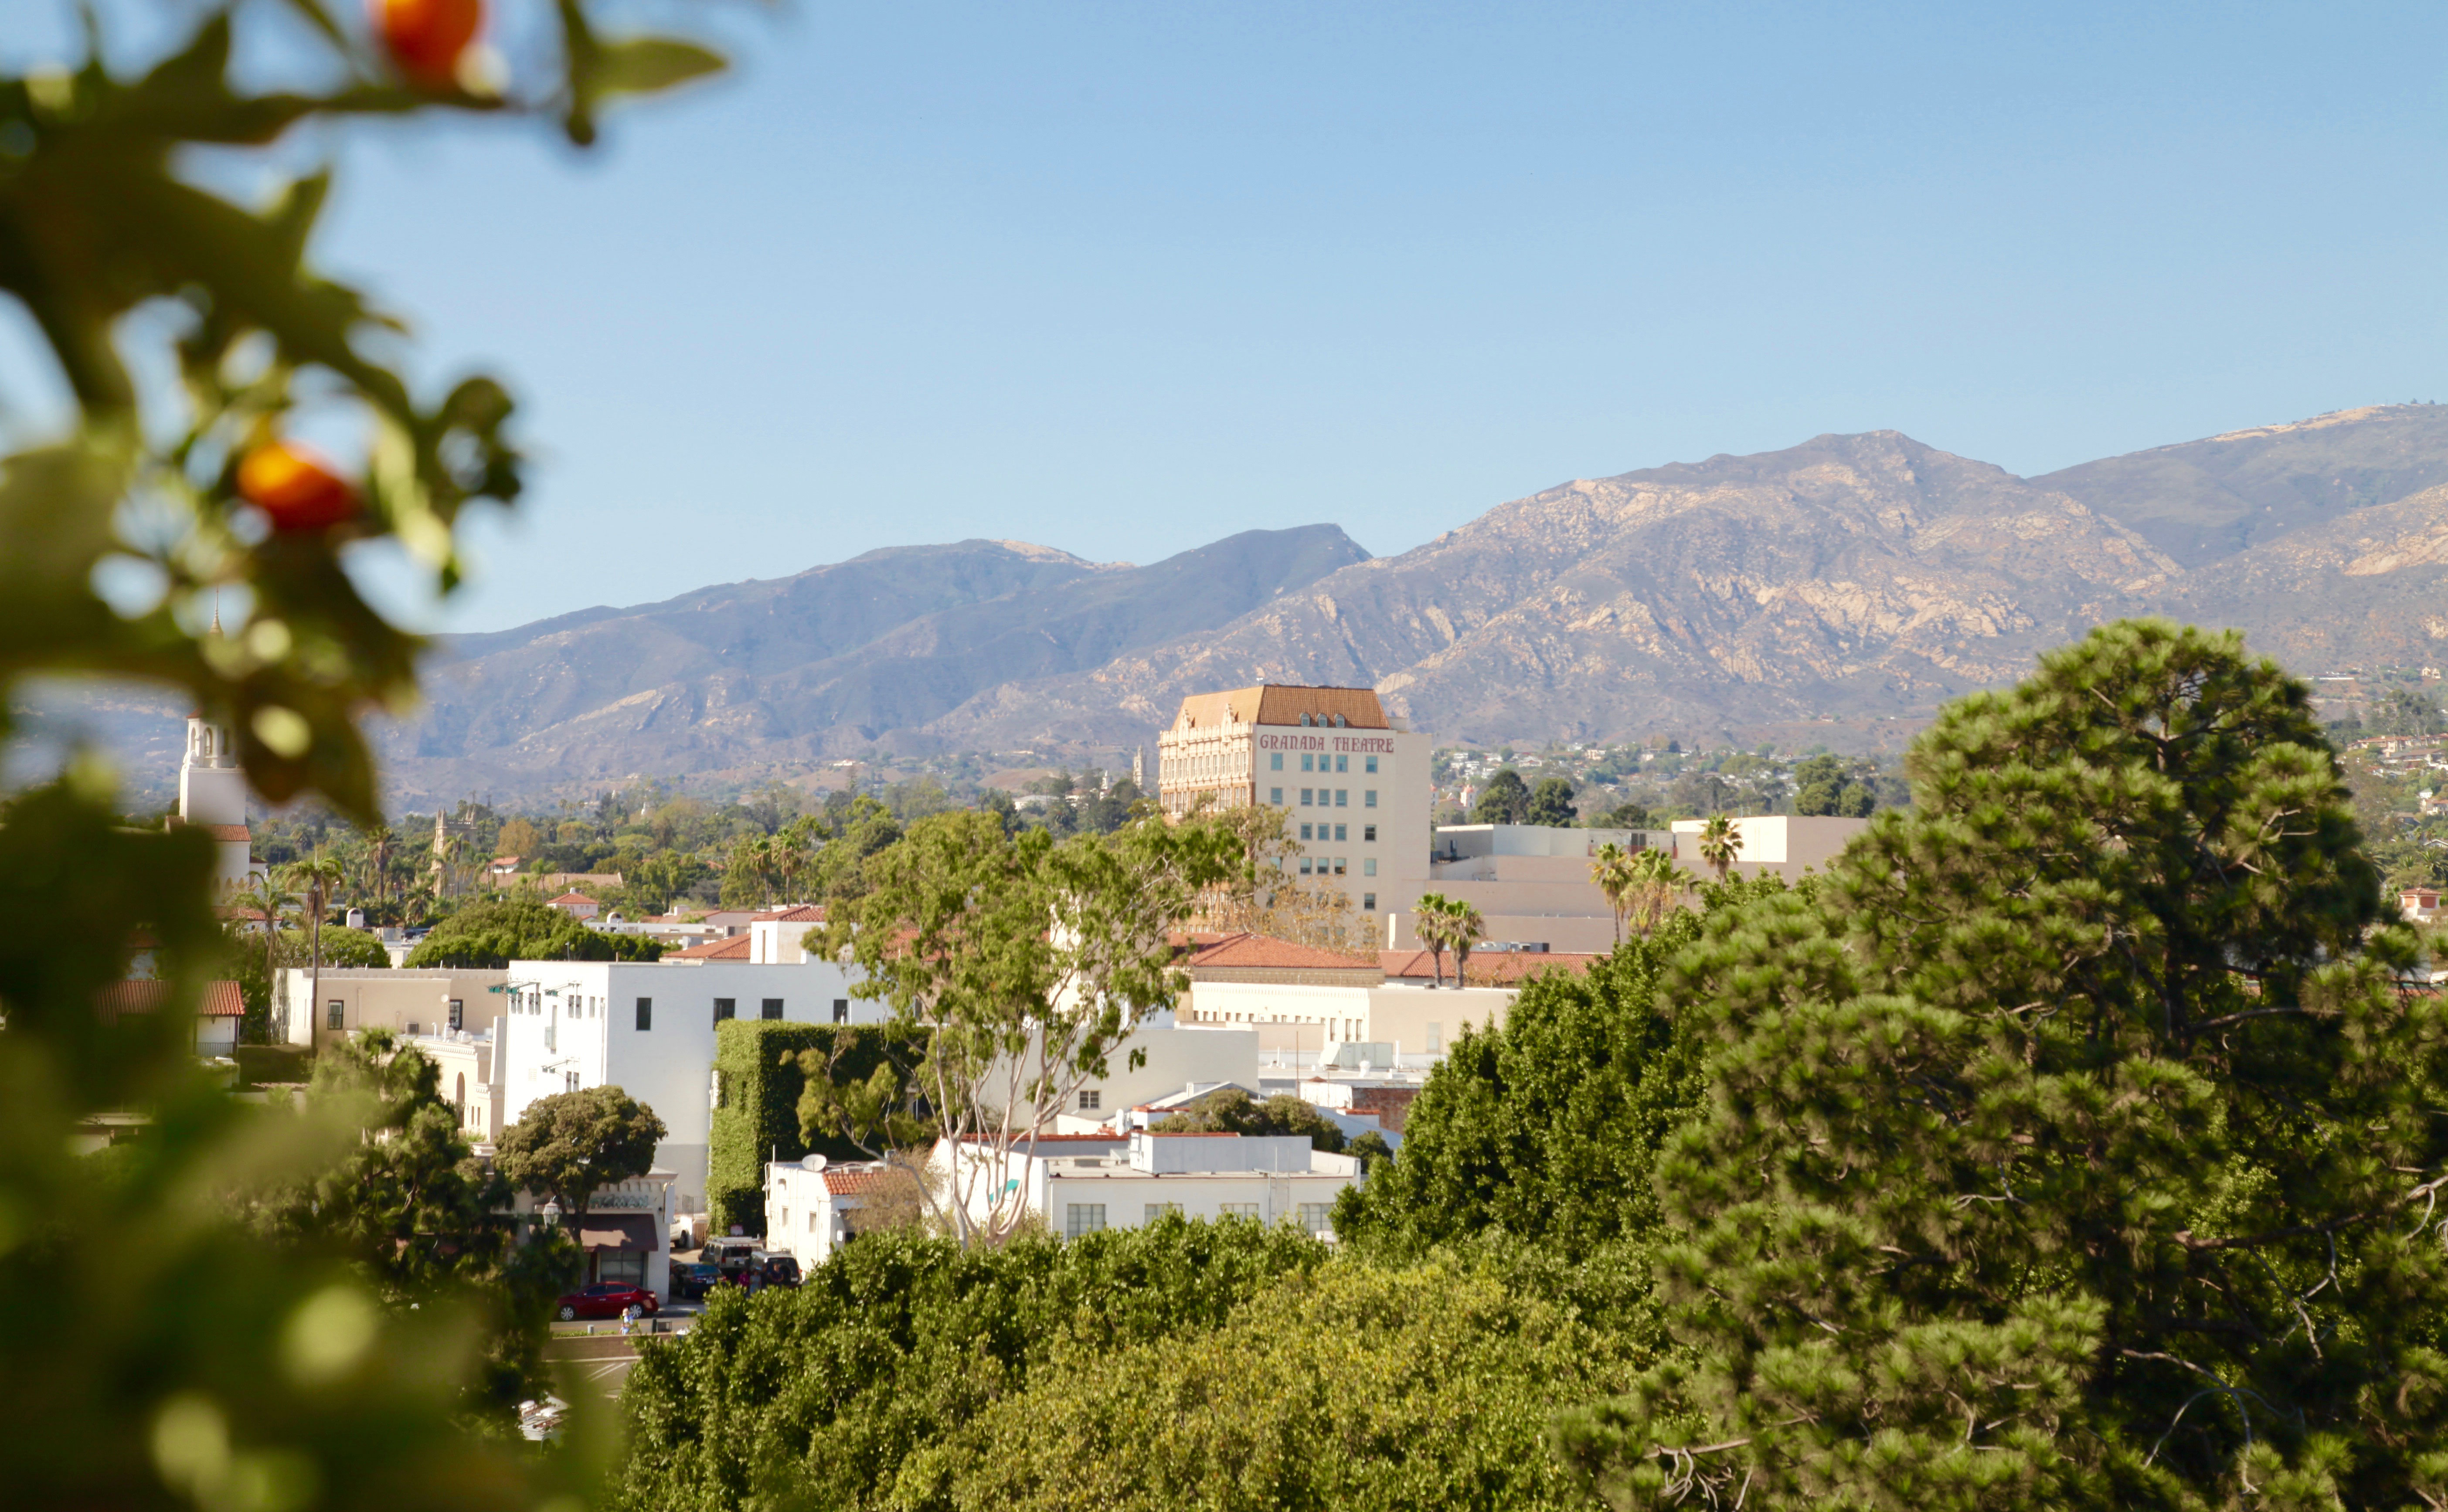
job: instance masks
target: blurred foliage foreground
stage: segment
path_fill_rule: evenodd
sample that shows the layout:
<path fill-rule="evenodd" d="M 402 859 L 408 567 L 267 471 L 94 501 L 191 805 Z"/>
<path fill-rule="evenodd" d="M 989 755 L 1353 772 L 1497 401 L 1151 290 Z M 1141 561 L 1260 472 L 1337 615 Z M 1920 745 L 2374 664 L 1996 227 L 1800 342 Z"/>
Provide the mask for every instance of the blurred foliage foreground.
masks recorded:
<path fill-rule="evenodd" d="M 80 66 L 0 79 L 0 285 L 46 342 L 70 410 L 56 432 L 0 460 L 0 708 L 28 676 L 103 675 L 173 683 L 231 730 L 254 790 L 274 802 L 317 792 L 346 814 L 373 817 L 373 775 L 356 718 L 412 699 L 418 642 L 359 598 L 342 563 L 370 543 L 395 542 L 447 591 L 457 583 L 453 525 L 469 502 L 513 500 L 520 479 L 504 387 L 478 375 L 429 399 L 373 355 L 402 326 L 311 267 L 305 253 L 330 175 L 308 172 L 253 209 L 182 178 L 197 150 L 259 149 L 277 171 L 354 121 L 447 111 L 554 122 L 584 145 L 606 101 L 713 71 L 719 60 L 687 42 L 598 35 L 583 0 L 497 18 L 510 55 L 484 41 L 478 0 L 380 0 L 364 19 L 293 1 L 184 11 L 181 40 L 145 71 L 124 70 L 92 14 Z M 212 844 L 199 833 L 133 833 L 118 822 L 111 775 L 85 761 L 10 804 L 0 826 L 0 1502 L 27 1507 L 539 1507 L 592 1483 L 586 1443 L 541 1456 L 518 1442 L 504 1407 L 533 1385 L 541 1307 L 567 1270 L 565 1240 L 523 1241 L 498 1215 L 507 1193 L 470 1159 L 424 1062 L 374 1039 L 318 1066 L 311 1091 L 283 1104 L 237 1101 L 196 1062 L 190 1012 L 221 944 L 212 907 Z M 96 1002 L 147 943 L 171 991 L 169 1010 L 103 1019 Z M 329 461 L 290 436 L 292 424 L 361 438 L 354 455 Z M 252 78 L 287 70 L 293 86 L 234 88 L 227 66 L 242 32 Z"/>

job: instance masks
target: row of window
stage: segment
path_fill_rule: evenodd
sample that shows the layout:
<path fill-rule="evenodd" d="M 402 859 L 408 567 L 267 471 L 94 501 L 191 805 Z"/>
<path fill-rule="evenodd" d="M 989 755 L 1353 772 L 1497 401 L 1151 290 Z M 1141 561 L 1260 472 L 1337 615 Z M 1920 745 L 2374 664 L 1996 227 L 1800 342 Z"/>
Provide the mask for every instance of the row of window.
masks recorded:
<path fill-rule="evenodd" d="M 1350 758 L 1348 755 L 1302 754 L 1299 771 L 1323 773 L 1327 772 L 1348 773 Z M 1270 771 L 1286 771 L 1286 753 L 1271 753 Z M 1364 773 L 1373 775 L 1379 772 L 1379 756 L 1371 755 L 1364 757 Z"/>
<path fill-rule="evenodd" d="M 1106 1204 L 1066 1204 L 1064 1229 L 1065 1237 L 1073 1239 L 1107 1229 Z M 1322 1237 L 1331 1233 L 1330 1203 L 1298 1203 L 1296 1222 L 1305 1231 Z M 1259 1219 L 1262 1206 L 1253 1202 L 1228 1202 L 1217 1205 L 1219 1216 Z M 1143 1203 L 1142 1223 L 1153 1224 L 1165 1216 L 1182 1215 L 1182 1205 L 1176 1202 Z"/>
<path fill-rule="evenodd" d="M 1349 789 L 1300 788 L 1298 802 L 1301 807 L 1349 807 Z M 1285 787 L 1270 787 L 1270 804 L 1278 807 L 1285 806 Z M 1378 807 L 1378 790 L 1364 790 L 1362 808 Z"/>
<path fill-rule="evenodd" d="M 346 1000 L 334 999 L 327 1002 L 327 1027 L 331 1030 L 340 1030 L 345 1027 Z M 448 1002 L 448 1029 L 455 1031 L 464 1027 L 464 1000 L 452 999 Z M 416 1031 L 418 1025 L 411 1024 L 409 1027 L 411 1033 Z"/>
<path fill-rule="evenodd" d="M 736 999 L 716 998 L 713 1002 L 713 1020 L 717 1024 L 736 1018 Z M 784 999 L 760 999 L 760 1017 L 767 1021 L 778 1021 L 784 1018 Z M 850 1001 L 844 997 L 832 1000 L 832 1023 L 846 1024 L 850 1021 Z M 642 1031 L 650 1028 L 650 999 L 641 997 L 638 1001 L 638 1028 Z"/>
<path fill-rule="evenodd" d="M 1304 841 L 1316 840 L 1348 840 L 1349 827 L 1344 824 L 1304 823 L 1299 826 L 1299 838 Z M 1377 827 L 1372 824 L 1363 826 L 1363 840 L 1373 843 L 1377 838 Z"/>
<path fill-rule="evenodd" d="M 1298 875 L 1346 875 L 1349 860 L 1345 857 L 1320 857 L 1313 859 L 1305 855 L 1298 860 Z M 1377 858 L 1365 856 L 1362 861 L 1362 875 L 1372 877 L 1377 874 Z"/>

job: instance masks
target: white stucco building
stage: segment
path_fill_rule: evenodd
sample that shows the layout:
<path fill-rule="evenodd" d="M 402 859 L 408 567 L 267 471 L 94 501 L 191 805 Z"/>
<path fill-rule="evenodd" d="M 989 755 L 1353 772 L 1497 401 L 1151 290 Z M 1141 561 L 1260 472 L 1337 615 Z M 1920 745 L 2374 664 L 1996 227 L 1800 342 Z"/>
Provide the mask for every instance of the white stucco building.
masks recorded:
<path fill-rule="evenodd" d="M 889 1006 L 851 996 L 854 972 L 823 961 L 793 966 L 682 960 L 653 963 L 513 962 L 507 972 L 508 1011 L 495 1028 L 505 1119 L 513 1124 L 527 1105 L 543 1096 L 602 1085 L 616 1085 L 660 1116 L 668 1131 L 655 1162 L 675 1175 L 674 1213 L 704 1212 L 708 1172 L 716 1025 L 727 1018 L 762 1019 L 813 1024 L 886 1023 L 891 1016 Z"/>
<path fill-rule="evenodd" d="M 1355 1157 L 1319 1152 L 1303 1137 L 1249 1137 L 1228 1134 L 1158 1134 L 1138 1129 L 1119 1140 L 1077 1139 L 1040 1142 L 1033 1150 L 1015 1150 L 1002 1178 L 971 1182 L 978 1208 L 1013 1181 L 1031 1212 L 1042 1215 L 1052 1233 L 1067 1239 L 1110 1228 L 1139 1228 L 1172 1213 L 1193 1220 L 1242 1217 L 1269 1224 L 1291 1222 L 1320 1237 L 1331 1238 L 1330 1211 L 1339 1192 L 1361 1181 L 1361 1162 Z M 940 1146 L 934 1159 L 948 1181 L 951 1164 Z"/>

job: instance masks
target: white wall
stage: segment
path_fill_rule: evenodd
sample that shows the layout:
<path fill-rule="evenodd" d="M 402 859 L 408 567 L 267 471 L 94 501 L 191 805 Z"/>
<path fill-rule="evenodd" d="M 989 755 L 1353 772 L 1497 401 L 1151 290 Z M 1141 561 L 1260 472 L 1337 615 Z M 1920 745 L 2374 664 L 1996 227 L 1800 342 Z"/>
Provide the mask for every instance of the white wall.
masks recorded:
<path fill-rule="evenodd" d="M 521 1006 L 501 1022 L 506 1116 L 513 1124 L 527 1105 L 545 1095 L 600 1085 L 617 1085 L 662 1118 L 668 1131 L 656 1163 L 676 1173 L 675 1211 L 704 1212 L 708 1169 L 717 999 L 730 999 L 739 1019 L 758 1020 L 765 999 L 779 999 L 783 1022 L 815 1024 L 885 1022 L 889 1008 L 849 995 L 853 974 L 827 962 L 790 966 L 724 963 L 610 963 L 513 962 L 508 972 Z M 637 1027 L 637 1001 L 651 1000 L 647 1029 Z M 846 1020 L 835 1020 L 835 1003 L 846 1004 Z"/>
<path fill-rule="evenodd" d="M 1340 1043 L 1396 1043 L 1406 1064 L 1414 1055 L 1441 1055 L 1465 1024 L 1481 1027 L 1502 1023 L 1516 994 L 1513 987 L 1433 988 L 1392 984 L 1367 987 L 1287 984 L 1194 982 L 1185 1012 L 1200 1024 L 1219 1024 L 1247 1028 L 1256 1036 L 1260 1066 L 1314 1064 L 1319 1054 Z"/>

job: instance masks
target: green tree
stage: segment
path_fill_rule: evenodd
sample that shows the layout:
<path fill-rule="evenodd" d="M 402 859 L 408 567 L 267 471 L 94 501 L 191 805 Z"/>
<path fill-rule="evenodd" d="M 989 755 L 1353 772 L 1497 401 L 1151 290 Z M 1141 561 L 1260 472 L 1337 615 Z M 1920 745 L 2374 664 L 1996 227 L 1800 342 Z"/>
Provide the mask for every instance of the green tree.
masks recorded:
<path fill-rule="evenodd" d="M 688 1335 L 645 1346 L 621 1394 L 629 1447 L 612 1501 L 623 1512 L 717 1512 L 748 1505 L 869 1507 L 943 1503 L 915 1478 L 900 1492 L 906 1464 L 1049 1370 L 1068 1371 L 1085 1357 L 1214 1330 L 1283 1279 L 1325 1265 L 1328 1247 L 1292 1227 L 1176 1222 L 1094 1234 L 1073 1242 L 1023 1234 L 992 1248 L 898 1232 L 860 1235 L 796 1288 L 745 1298 L 720 1288 Z"/>
<path fill-rule="evenodd" d="M 1193 1108 L 1170 1114 L 1150 1126 L 1159 1133 L 1228 1133 L 1252 1137 L 1301 1136 L 1310 1139 L 1313 1149 L 1329 1153 L 1342 1153 L 1347 1142 L 1340 1129 L 1312 1104 L 1291 1093 L 1276 1093 L 1260 1101 L 1240 1087 L 1227 1086 L 1208 1095 Z"/>
<path fill-rule="evenodd" d="M 1496 773 L 1472 807 L 1471 822 L 1477 824 L 1520 824 L 1530 822 L 1531 793 L 1520 775 L 1509 766 Z"/>
<path fill-rule="evenodd" d="M 1667 988 L 1715 1043 L 1708 1116 L 1670 1141 L 1655 1184 L 1676 1235 L 1657 1261 L 1686 1358 L 1649 1370 L 1633 1393 L 1567 1423 L 1567 1457 L 1610 1501 L 1654 1506 L 1709 1495 L 1756 1507 L 2401 1506 L 2448 1496 L 2448 1358 L 2438 1349 L 2444 1268 L 2435 1195 L 2448 1183 L 2440 1002 L 2401 988 L 2409 940 L 2380 923 L 2372 873 L 2305 689 L 2226 637 L 2150 622 L 2112 624 L 2044 659 L 2022 686 L 1950 704 L 1912 751 L 1913 808 L 1882 815 L 1809 892 L 1770 896 L 1710 925 Z"/>
<path fill-rule="evenodd" d="M 578 1273 L 579 1252 L 563 1234 L 519 1245 L 507 1182 L 474 1158 L 454 1107 L 441 1097 L 439 1068 L 417 1049 L 398 1043 L 388 1029 L 374 1027 L 317 1056 L 304 1111 L 309 1126 L 325 1126 L 347 1138 L 345 1157 L 256 1200 L 252 1218 L 260 1232 L 281 1243 L 337 1244 L 391 1308 L 449 1306 L 482 1316 L 486 1323 L 486 1371 L 473 1391 L 479 1407 L 499 1415 L 550 1387 L 541 1357 L 551 1303 Z M 269 1117 L 295 1120 L 289 1109 L 272 1109 Z"/>
<path fill-rule="evenodd" d="M 1653 821 L 1652 811 L 1645 805 L 1636 801 L 1626 801 L 1604 814 L 1587 821 L 1590 828 L 1641 830 L 1651 827 Z"/>
<path fill-rule="evenodd" d="M 659 959 L 663 947 L 659 941 L 592 929 L 529 892 L 467 903 L 443 919 L 404 959 L 411 967 L 501 968 L 514 960 L 648 961 Z"/>
<path fill-rule="evenodd" d="M 496 1142 L 498 1169 L 511 1185 L 559 1203 L 565 1227 L 574 1229 L 593 1194 L 604 1187 L 643 1176 L 652 1169 L 656 1147 L 668 1132 L 662 1119 L 617 1087 L 605 1085 L 549 1095 L 528 1104 L 517 1122 L 503 1130 Z"/>
<path fill-rule="evenodd" d="M 1578 1264 L 1617 1242 L 1646 1238 L 1660 1222 L 1654 1172 L 1661 1144 L 1704 1101 L 1706 1036 L 1682 1032 L 1686 1021 L 1662 991 L 1670 962 L 1699 937 L 1701 914 L 1683 912 L 1647 938 L 1628 941 L 1581 974 L 1550 969 L 1523 985 L 1501 1026 L 1460 1034 L 1430 1076 L 1406 1117 L 1404 1143 L 1394 1160 L 1339 1199 L 1334 1222 L 1340 1237 L 1367 1251 L 1411 1254 L 1496 1230 L 1520 1236 Z M 1708 909 L 1724 913 L 1785 889 L 1773 879 L 1709 889 Z"/>
<path fill-rule="evenodd" d="M 1654 932 L 1675 904 L 1677 897 L 1697 890 L 1698 881 L 1674 861 L 1671 852 L 1660 848 L 1644 848 L 1631 863 L 1632 881 L 1631 895 L 1640 933 L 1645 939 Z"/>
<path fill-rule="evenodd" d="M 834 906 L 825 930 L 811 943 L 829 958 L 853 960 L 865 974 L 852 992 L 890 1003 L 905 1021 L 929 1029 L 915 1073 L 931 1135 L 961 1155 L 936 1216 L 963 1241 L 999 1242 L 1023 1222 L 1024 1193 L 1004 1185 L 1013 1147 L 1045 1134 L 1083 1082 L 1104 1077 L 1140 1014 L 1172 1004 L 1187 984 L 1174 966 L 1173 937 L 1206 890 L 1233 878 L 1245 855 L 1233 831 L 1204 818 L 1175 825 L 1156 816 L 1138 820 L 1110 836 L 1084 834 L 1057 845 L 1040 831 L 1008 837 L 990 813 L 962 811 L 930 816 L 864 863 L 866 894 Z M 909 1132 L 889 1123 L 850 1133 L 876 1152 L 906 1141 Z"/>
<path fill-rule="evenodd" d="M 1484 919 L 1476 906 L 1461 900 L 1446 900 L 1441 932 L 1447 947 L 1453 950 L 1456 960 L 1456 987 L 1467 986 L 1467 960 L 1474 947 L 1485 934 Z"/>
<path fill-rule="evenodd" d="M 1529 1511 L 1582 1505 L 1578 1490 L 1544 1448 L 1550 1404 L 1601 1392 L 1629 1374 L 1627 1341 L 1467 1263 L 1385 1270 L 1337 1262 L 1251 1301 L 1220 1328 L 1121 1348 L 1091 1348 L 905 1463 L 893 1500 L 961 1509 L 1175 1509 L 1504 1507 Z"/>
<path fill-rule="evenodd" d="M 1708 815 L 1698 833 L 1697 849 L 1700 859 L 1714 871 L 1720 884 L 1728 880 L 1733 864 L 1740 856 L 1743 847 L 1742 833 L 1730 816 L 1721 812 Z"/>
<path fill-rule="evenodd" d="M 1561 828 L 1573 827 L 1577 821 L 1572 783 L 1561 777 L 1550 776 L 1541 779 L 1530 795 L 1525 814 L 1526 822 L 1534 825 Z"/>

